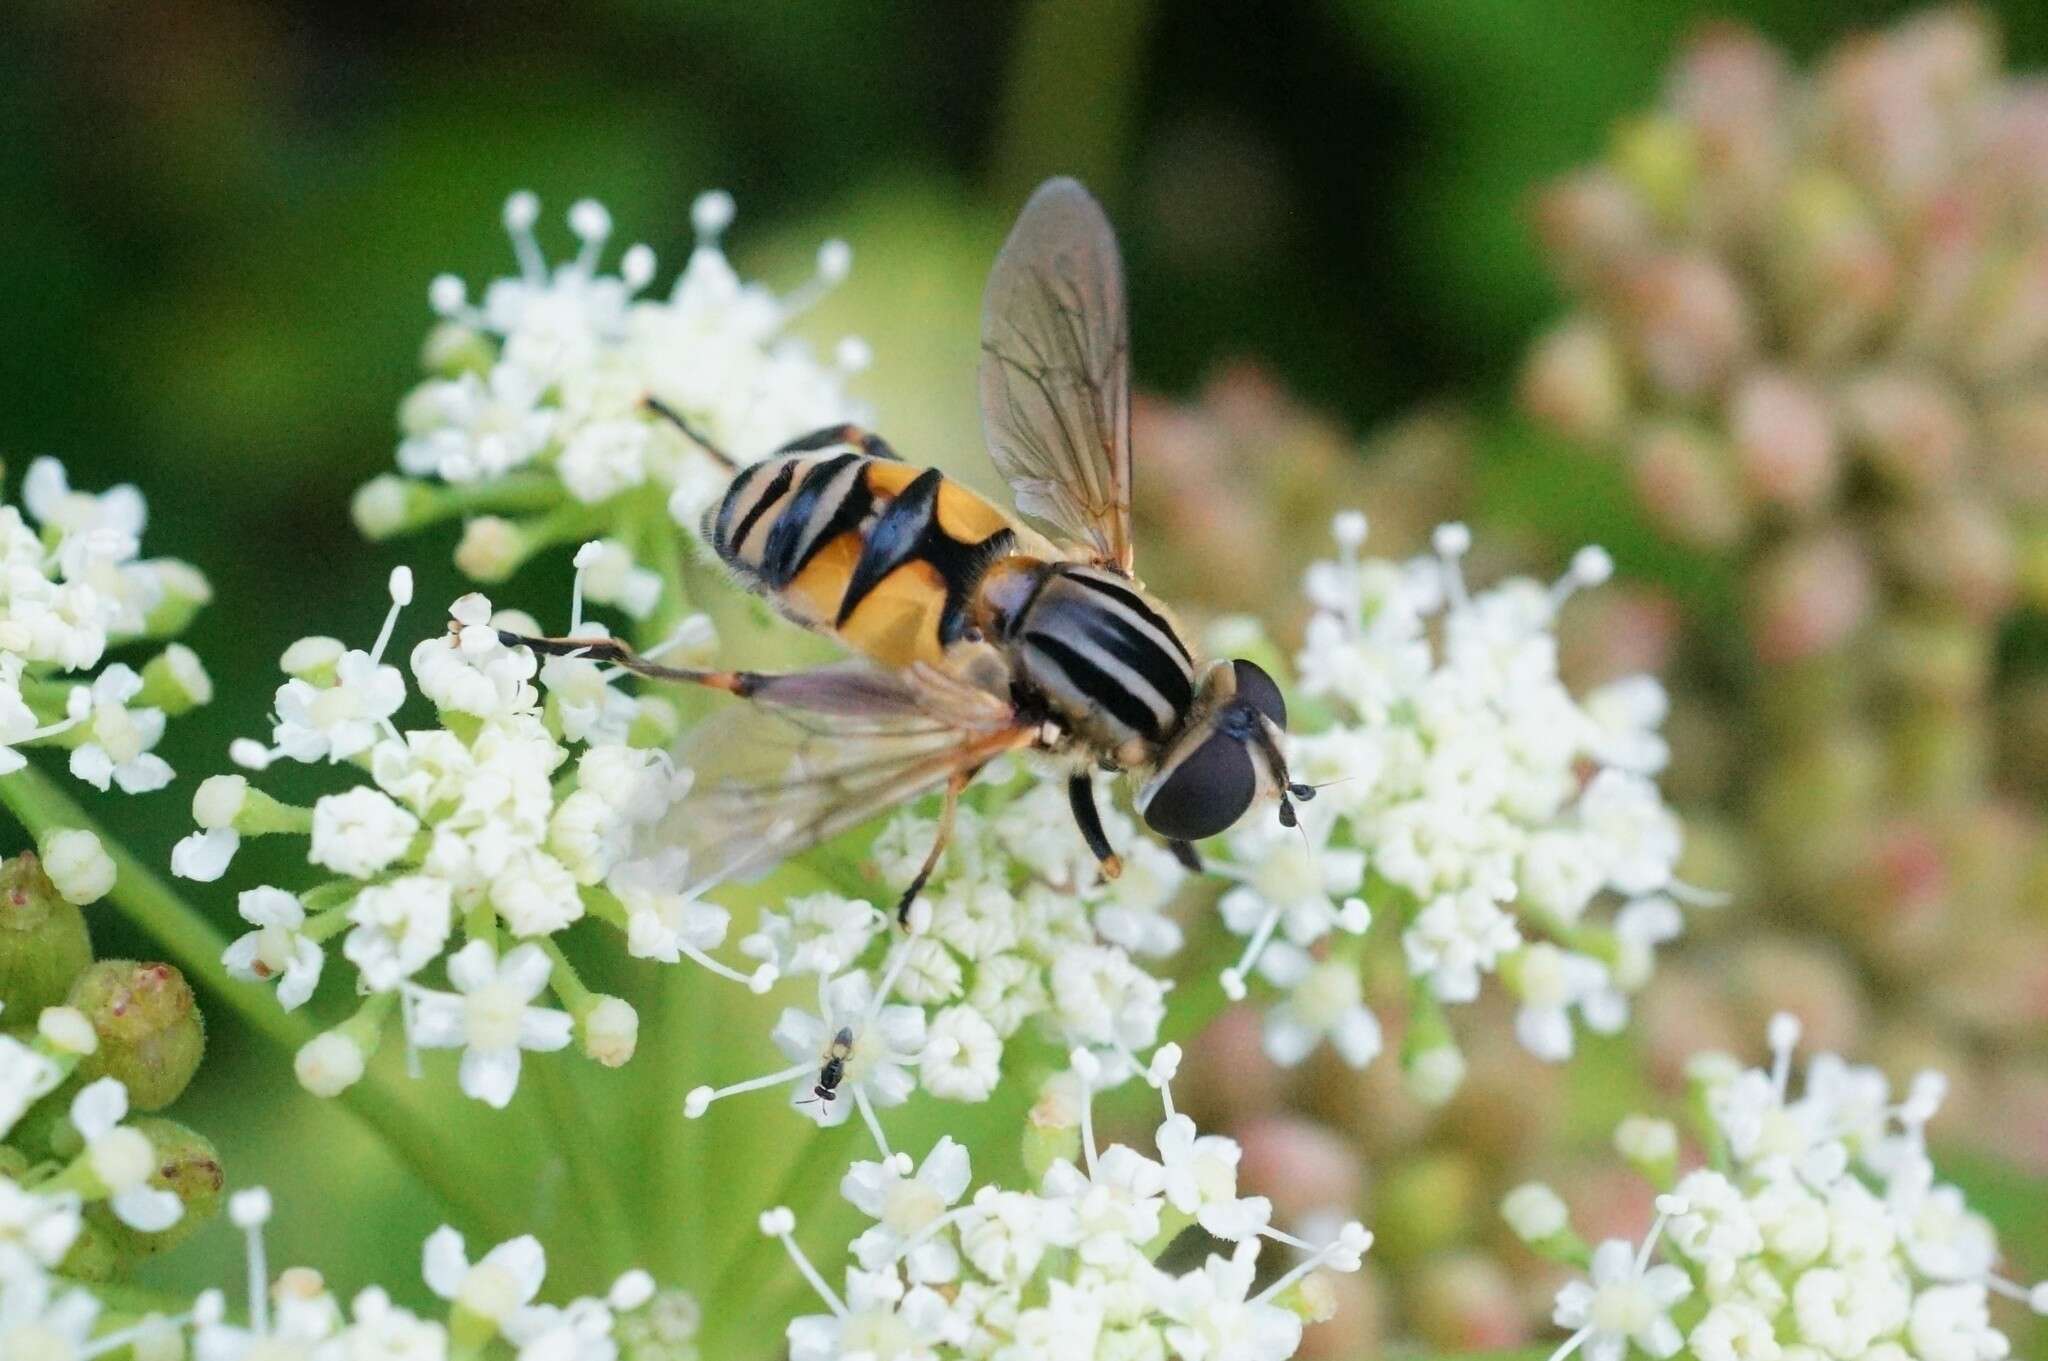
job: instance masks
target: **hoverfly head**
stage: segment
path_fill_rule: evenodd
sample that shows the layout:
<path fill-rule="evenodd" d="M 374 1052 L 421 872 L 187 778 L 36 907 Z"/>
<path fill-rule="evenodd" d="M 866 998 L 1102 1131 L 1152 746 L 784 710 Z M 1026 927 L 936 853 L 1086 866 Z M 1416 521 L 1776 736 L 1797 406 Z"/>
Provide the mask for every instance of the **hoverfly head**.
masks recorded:
<path fill-rule="evenodd" d="M 1218 834 L 1233 825 L 1261 795 L 1278 795 L 1282 825 L 1297 825 L 1293 802 L 1313 798 L 1314 788 L 1290 780 L 1281 743 L 1286 731 L 1287 709 L 1279 687 L 1263 669 L 1247 659 L 1216 663 L 1208 669 L 1190 719 L 1170 744 L 1155 773 L 1138 792 L 1137 805 L 1149 828 L 1170 839 L 1193 842 Z"/>

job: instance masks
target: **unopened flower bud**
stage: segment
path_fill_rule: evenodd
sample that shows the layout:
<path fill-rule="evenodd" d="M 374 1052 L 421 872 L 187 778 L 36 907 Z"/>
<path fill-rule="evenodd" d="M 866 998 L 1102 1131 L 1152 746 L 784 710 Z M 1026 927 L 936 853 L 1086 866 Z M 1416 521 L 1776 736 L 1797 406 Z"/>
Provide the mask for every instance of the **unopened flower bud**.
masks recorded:
<path fill-rule="evenodd" d="M 1416 1263 L 1464 1237 L 1471 1227 L 1476 1197 L 1480 1189 L 1476 1166 L 1460 1153 L 1445 1152 L 1422 1155 L 1393 1167 L 1382 1176 L 1375 1198 L 1375 1220 L 1380 1254 L 1395 1264 Z"/>
<path fill-rule="evenodd" d="M 250 787 L 245 777 L 230 774 L 212 776 L 202 782 L 195 792 L 192 811 L 196 824 L 203 829 L 212 830 L 232 827 L 247 800 Z"/>
<path fill-rule="evenodd" d="M 73 905 L 84 906 L 97 901 L 113 889 L 116 878 L 116 867 L 96 834 L 84 829 L 58 829 L 45 834 L 41 841 L 42 869 L 60 896 Z"/>
<path fill-rule="evenodd" d="M 1679 222 L 1690 205 L 1699 174 L 1699 148 L 1692 128 L 1680 120 L 1663 114 L 1629 119 L 1618 125 L 1611 140 L 1608 163 L 1662 221 Z"/>
<path fill-rule="evenodd" d="M 1674 1174 L 1679 1151 L 1679 1133 L 1671 1121 L 1639 1115 L 1632 1115 L 1622 1120 L 1615 1132 L 1613 1143 L 1618 1153 L 1660 1186 L 1668 1186 Z"/>
<path fill-rule="evenodd" d="M 324 1098 L 333 1098 L 362 1079 L 368 1055 L 357 1042 L 340 1029 L 317 1035 L 302 1045 L 295 1055 L 294 1070 L 301 1085 L 311 1094 Z"/>
<path fill-rule="evenodd" d="M 1175 1085 L 1176 1100 L 1193 1110 L 1203 1126 L 1221 1126 L 1270 1111 L 1282 1102 L 1286 1075 L 1265 1052 L 1260 1011 L 1252 1005 L 1227 1006 L 1190 1044 L 1191 1051 L 1204 1057 L 1202 1062 L 1186 1064 Z M 2048 700 L 2044 700 L 2044 726 L 2048 726 Z"/>
<path fill-rule="evenodd" d="M 99 1224 L 128 1263 L 177 1245 L 220 1213 L 226 1179 L 218 1154 L 209 1140 L 179 1123 L 157 1117 L 140 1117 L 127 1125 L 146 1138 L 154 1153 L 154 1164 L 146 1183 L 157 1190 L 169 1190 L 178 1197 L 184 1211 L 176 1223 L 161 1232 L 145 1233 L 120 1222 L 106 1205 L 93 1205 L 87 1215 Z"/>
<path fill-rule="evenodd" d="M 1863 344 L 1898 299 L 1901 271 L 1895 252 L 1853 182 L 1829 169 L 1812 169 L 1791 177 L 1778 193 L 1771 245 L 1773 266 L 1769 281 L 1777 318 L 1787 331 L 1787 348 L 1799 356 L 1820 359 L 1847 357 Z"/>
<path fill-rule="evenodd" d="M 624 1000 L 613 996 L 597 996 L 578 1018 L 583 1050 L 586 1055 L 606 1067 L 618 1067 L 630 1060 L 636 1050 L 639 1020 L 636 1010 Z"/>
<path fill-rule="evenodd" d="M 1623 319 L 1630 329 L 1635 358 L 1652 383 L 1673 399 L 1694 400 L 1718 388 L 1750 347 L 1752 320 L 1740 287 L 1721 262 L 1702 251 L 1681 251 L 1647 258 L 1630 269 L 1623 283 Z"/>
<path fill-rule="evenodd" d="M 1633 443 L 1631 476 L 1639 499 L 1648 513 L 1673 536 L 1695 546 L 1717 548 L 1735 543 L 1748 529 L 1748 513 L 1741 498 L 1729 457 L 1713 438 L 1693 426 L 1677 422 L 1660 422 L 1644 430 Z"/>
<path fill-rule="evenodd" d="M 58 1053 L 81 1056 L 94 1052 L 98 1046 L 98 1036 L 83 1013 L 70 1006 L 54 1005 L 43 1008 L 37 1018 L 37 1035 Z"/>
<path fill-rule="evenodd" d="M 175 716 L 211 702 L 213 695 L 212 681 L 196 653 L 182 644 L 172 644 L 145 664 L 142 672 L 143 686 L 136 703 L 161 709 L 167 714 Z"/>
<path fill-rule="evenodd" d="M 337 664 L 348 647 L 339 639 L 322 635 L 311 635 L 295 639 L 280 656 L 279 667 L 288 676 L 322 686 L 332 685 L 337 677 Z"/>
<path fill-rule="evenodd" d="M 68 1001 L 88 1018 L 99 1038 L 99 1048 L 81 1061 L 79 1074 L 87 1082 L 108 1075 L 125 1084 L 132 1106 L 145 1112 L 160 1109 L 180 1095 L 197 1069 L 205 1044 L 203 1023 L 192 992 L 182 974 L 170 964 L 105 959 L 90 966 L 73 984 Z"/>
<path fill-rule="evenodd" d="M 1550 1186 L 1539 1182 L 1521 1184 L 1509 1192 L 1501 1203 L 1501 1214 L 1513 1233 L 1524 1243 L 1535 1246 L 1560 1238 L 1570 1230 L 1569 1212 L 1564 1202 Z"/>
<path fill-rule="evenodd" d="M 1844 391 L 1843 400 L 1852 439 L 1874 468 L 1893 485 L 1907 491 L 1928 491 L 1952 484 L 1969 449 L 1970 435 L 1967 417 L 1955 393 L 1938 381 L 1903 372 L 1882 372 L 1854 382 Z"/>
<path fill-rule="evenodd" d="M 1565 437 L 1591 443 L 1604 443 L 1617 436 L 1626 410 L 1627 381 L 1623 360 L 1604 328 L 1589 320 L 1573 319 L 1539 339 L 1522 371 L 1519 389 L 1521 406 L 1534 418 Z"/>
<path fill-rule="evenodd" d="M 1439 1257 L 1422 1267 L 1407 1294 L 1417 1332 L 1434 1350 L 1443 1353 L 1492 1352 L 1524 1345 L 1530 1340 L 1529 1324 L 1512 1280 L 1499 1264 L 1469 1252 Z"/>
<path fill-rule="evenodd" d="M 1597 283 L 1654 238 L 1652 225 L 1646 206 L 1619 177 L 1603 169 L 1579 173 L 1547 187 L 1538 199 L 1535 212 L 1537 229 L 1551 263 L 1568 284 Z"/>
<path fill-rule="evenodd" d="M 466 576 L 478 582 L 495 583 L 508 579 L 524 561 L 532 549 L 527 537 L 515 522 L 500 516 L 484 515 L 468 520 L 454 554 L 455 566 Z"/>
<path fill-rule="evenodd" d="M 1080 1117 L 1083 1094 L 1078 1090 L 1073 1072 L 1060 1072 L 1047 1079 L 1026 1118 L 1022 1144 L 1023 1161 L 1027 1174 L 1036 1182 L 1057 1161 L 1078 1159 L 1081 1153 Z"/>
<path fill-rule="evenodd" d="M 1455 1044 L 1446 1042 L 1412 1050 L 1403 1048 L 1403 1070 L 1409 1092 L 1419 1102 L 1428 1107 L 1442 1106 L 1452 1098 L 1463 1084 L 1467 1069 L 1465 1059 Z"/>
<path fill-rule="evenodd" d="M 183 632 L 200 610 L 212 601 L 212 586 L 197 568 L 176 559 L 157 558 L 140 565 L 155 577 L 159 592 L 157 602 L 144 621 L 143 634 L 153 638 L 168 638 Z"/>
<path fill-rule="evenodd" d="M 1939 497 L 1897 510 L 1889 518 L 1884 539 L 1890 559 L 1908 583 L 1929 597 L 1975 621 L 1994 621 L 2007 610 L 2017 593 L 2019 568 L 2017 547 L 2004 515 L 1992 505 L 1967 493 Z"/>
<path fill-rule="evenodd" d="M 1327 1127 L 1293 1116 L 1269 1115 L 1252 1121 L 1234 1130 L 1242 1150 L 1238 1170 L 1240 1188 L 1246 1195 L 1264 1195 L 1273 1202 L 1275 1222 L 1297 1224 L 1319 1212 L 1337 1210 L 1349 1214 L 1361 1195 L 1362 1167 L 1359 1153 L 1354 1145 Z"/>
<path fill-rule="evenodd" d="M 431 519 L 434 496 L 430 490 L 397 475 L 388 473 L 377 476 L 357 489 L 351 500 L 351 516 L 359 532 L 371 540 L 382 540 L 394 537 Z"/>
<path fill-rule="evenodd" d="M 421 348 L 421 366 L 428 372 L 444 378 L 456 378 L 465 373 L 486 374 L 496 360 L 496 347 L 487 336 L 470 326 L 457 322 L 443 322 L 430 330 Z"/>
<path fill-rule="evenodd" d="M 1752 372 L 1739 381 L 1729 399 L 1727 422 L 1739 476 L 1746 490 L 1756 499 L 1800 512 L 1813 511 L 1832 494 L 1840 472 L 1837 435 L 1833 416 L 1823 395 L 1807 382 L 1787 372 L 1769 369 Z"/>
<path fill-rule="evenodd" d="M 1751 580 L 1750 635 L 1757 654 L 1767 664 L 1780 665 L 1827 653 L 1840 646 L 1868 618 L 1876 591 L 1873 569 L 1861 544 L 1847 531 L 1826 531 L 1786 543 L 1760 562 Z"/>
<path fill-rule="evenodd" d="M 75 979 L 92 961 L 91 943 L 79 907 L 65 899 L 34 852 L 26 852 L 0 863 L 0 1013 L 12 1024 L 63 1001 Z"/>

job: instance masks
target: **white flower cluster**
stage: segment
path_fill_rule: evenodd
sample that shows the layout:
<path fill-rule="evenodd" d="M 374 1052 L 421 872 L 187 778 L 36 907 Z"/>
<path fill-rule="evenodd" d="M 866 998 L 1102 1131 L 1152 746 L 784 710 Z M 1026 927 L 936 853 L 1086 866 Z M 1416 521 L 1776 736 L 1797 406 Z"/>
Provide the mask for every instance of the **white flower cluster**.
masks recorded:
<path fill-rule="evenodd" d="M 548 509 L 547 487 L 559 488 L 556 504 L 594 505 L 648 484 L 662 489 L 676 522 L 693 533 L 704 510 L 721 493 L 730 474 L 648 404 L 655 399 L 736 459 L 757 459 L 797 435 L 858 415 L 842 388 L 845 377 L 867 364 L 866 347 L 855 339 L 841 341 L 833 365 L 821 364 L 802 343 L 785 335 L 790 323 L 847 273 L 852 255 L 844 242 L 828 241 L 819 252 L 815 279 L 786 297 L 739 277 L 717 244 L 735 211 L 730 195 L 715 190 L 699 197 L 692 210 L 697 243 L 666 298 L 642 295 L 657 274 L 654 252 L 644 244 L 627 249 L 613 274 L 601 268 L 613 222 L 601 204 L 585 199 L 571 206 L 567 222 L 581 249 L 566 262 L 550 266 L 534 234 L 541 205 L 532 193 L 512 194 L 503 213 L 520 273 L 489 282 L 478 299 L 452 274 L 433 280 L 429 300 L 442 321 L 425 346 L 430 375 L 400 407 L 399 476 L 376 479 L 358 494 L 355 515 L 366 532 L 381 538 L 458 509 Z M 457 563 L 478 580 L 500 580 L 536 549 L 579 532 L 558 515 L 514 521 L 490 514 L 471 521 Z M 443 504 L 421 478 L 482 489 L 517 472 L 502 507 L 485 494 Z"/>
<path fill-rule="evenodd" d="M 1678 1131 L 1668 1123 L 1632 1118 L 1616 1143 L 1663 1188 L 1656 1222 L 1640 1246 L 1616 1238 L 1590 1254 L 1590 1278 L 1569 1283 L 1556 1296 L 1555 1322 L 1572 1333 L 1558 1358 L 1583 1348 L 1592 1361 L 1620 1361 L 1636 1349 L 1662 1361 L 1686 1347 L 1697 1361 L 2001 1361 L 2011 1344 L 1991 1319 L 1993 1296 L 2007 1296 L 2048 1315 L 2048 1282 L 2026 1289 L 1995 1274 L 1999 1253 L 1992 1226 L 1969 1208 L 1959 1188 L 1941 1183 L 1926 1150 L 1924 1128 L 1940 1106 L 1946 1085 L 1938 1073 L 1921 1073 L 1897 1102 L 1883 1073 L 1824 1053 L 1811 1059 L 1799 1097 L 1789 1091 L 1799 1023 L 1782 1014 L 1771 1023 L 1772 1068 L 1743 1070 L 1724 1054 L 1696 1059 L 1693 1071 L 1713 1163 L 1678 1176 Z M 1562 1203 L 1547 1187 L 1533 1183 L 1512 1192 L 1503 1208 L 1518 1235 L 1549 1255 L 1586 1260 Z"/>
<path fill-rule="evenodd" d="M 761 1216 L 761 1230 L 780 1241 L 829 1312 L 795 1318 L 787 1328 L 791 1361 L 846 1361 L 877 1356 L 920 1360 L 1079 1361 L 1088 1358 L 1174 1357 L 1186 1361 L 1283 1361 L 1300 1344 L 1304 1321 L 1327 1316 L 1312 1272 L 1357 1270 L 1372 1238 L 1358 1222 L 1346 1223 L 1329 1244 L 1313 1246 L 1271 1227 L 1269 1202 L 1237 1195 L 1238 1145 L 1225 1137 L 1198 1135 L 1191 1119 L 1174 1111 L 1168 1086 L 1180 1053 L 1166 1045 L 1146 1071 L 1166 1106 L 1152 1157 L 1121 1144 L 1098 1148 L 1090 1108 L 1102 1069 L 1089 1050 L 1076 1050 L 1073 1070 L 1047 1092 L 1033 1124 L 1065 1131 L 1070 1147 L 1047 1161 L 1035 1191 L 984 1185 L 973 1191 L 967 1150 L 943 1138 L 915 1168 L 905 1154 L 853 1165 L 842 1180 L 842 1195 L 875 1223 L 852 1242 L 843 1293 L 834 1290 L 795 1244 L 793 1213 L 778 1207 Z M 1154 1261 L 1182 1232 L 1193 1228 L 1235 1247 L 1180 1275 L 1159 1268 Z M 1302 1252 L 1302 1261 L 1256 1289 L 1262 1237 Z"/>
<path fill-rule="evenodd" d="M 27 760 L 18 749 L 35 743 L 68 747 L 71 774 L 103 791 L 115 786 L 130 794 L 148 793 L 168 785 L 174 772 L 154 751 L 169 716 L 210 701 L 212 684 L 195 653 L 173 643 L 138 670 L 122 661 L 99 667 L 108 649 L 173 637 L 210 598 L 210 587 L 196 569 L 172 559 L 143 559 L 138 554 L 148 511 L 139 490 L 124 484 L 99 494 L 72 490 L 62 464 L 48 456 L 32 461 L 20 487 L 20 505 L 0 504 L 0 777 L 21 769 Z"/>
<path fill-rule="evenodd" d="M 305 835 L 315 882 L 299 887 L 257 886 L 239 894 L 240 913 L 252 928 L 228 948 L 222 962 L 235 977 L 274 982 L 287 1010 L 305 1003 L 319 981 L 331 940 L 354 967 L 366 1002 L 354 1018 L 302 1048 L 297 1073 L 311 1091 L 332 1096 L 356 1081 L 394 1009 L 411 1048 L 462 1048 L 461 1089 L 497 1107 L 515 1094 L 522 1050 L 558 1051 L 579 1035 L 587 1055 L 611 1066 L 631 1057 L 638 1027 L 630 1004 L 585 989 L 551 937 L 588 913 L 619 929 L 633 954 L 673 961 L 683 956 L 763 990 L 776 976 L 767 966 L 744 975 L 708 957 L 728 930 L 725 911 L 677 892 L 681 879 L 634 845 L 637 834 L 658 822 L 690 782 L 663 751 L 676 717 L 660 699 L 636 698 L 615 687 L 619 672 L 582 656 L 538 660 L 530 650 L 505 646 L 499 628 L 539 632 L 531 618 L 496 614 L 481 594 L 455 601 L 449 630 L 418 643 L 409 657 L 414 686 L 437 709 L 437 726 L 400 730 L 394 721 L 408 686 L 384 654 L 412 588 L 404 568 L 392 574 L 390 614 L 368 652 L 329 638 L 303 638 L 285 652 L 271 745 L 240 740 L 231 754 L 254 772 L 283 759 L 349 768 L 362 779 L 303 808 L 274 800 L 243 775 L 213 776 L 194 795 L 195 831 L 174 849 L 173 872 L 203 882 L 219 879 L 247 835 Z M 595 553 L 581 552 L 571 630 L 584 637 L 582 578 Z M 422 980 L 446 955 L 446 990 Z M 701 617 L 683 627 L 683 640 L 708 633 Z M 549 990 L 565 1010 L 534 1005 Z"/>
<path fill-rule="evenodd" d="M 193 1357 L 197 1361 L 440 1361 L 473 1356 L 497 1338 L 518 1361 L 618 1361 L 621 1339 L 639 1320 L 660 1313 L 678 1356 L 689 1341 L 671 1322 L 696 1318 L 694 1302 L 677 1292 L 658 1292 L 648 1273 L 633 1269 L 618 1278 L 603 1297 L 580 1297 L 560 1306 L 536 1302 L 546 1272 L 545 1252 L 530 1235 L 499 1244 L 475 1262 L 468 1261 L 461 1236 L 446 1226 L 429 1237 L 422 1252 L 424 1281 L 448 1306 L 445 1318 L 423 1317 L 399 1305 L 379 1286 L 366 1287 L 343 1306 L 317 1271 L 297 1266 L 270 1278 L 262 1234 L 273 1209 L 268 1191 L 256 1187 L 230 1196 L 229 1217 L 247 1238 L 248 1298 L 244 1319 L 230 1320 L 223 1291 L 206 1290 L 181 1314 L 151 1314 L 108 1328 L 100 1299 L 51 1270 L 63 1254 L 54 1211 L 42 1206 L 40 1219 L 21 1219 L 24 1203 L 35 1212 L 42 1197 L 21 1198 L 0 1180 L 0 1356 L 28 1361 L 87 1361 L 110 1355 Z"/>
<path fill-rule="evenodd" d="M 62 1118 L 66 1132 L 52 1144 L 77 1151 L 66 1159 L 48 1159 L 11 1175 L 0 1171 L 0 1302 L 23 1283 L 57 1270 L 83 1231 L 86 1206 L 103 1202 L 121 1223 L 147 1234 L 167 1230 L 182 1217 L 183 1207 L 176 1194 L 149 1184 L 159 1158 L 147 1135 L 127 1124 L 128 1094 L 122 1082 L 104 1076 L 79 1088 L 70 1098 Z M 0 1140 L 6 1139 L 37 1104 L 51 1098 L 84 1058 L 98 1048 L 98 1038 L 88 1018 L 71 1007 L 44 1008 L 30 1034 L 0 1033 Z M 0 1303 L 0 1357 L 17 1354 L 7 1349 L 7 1308 Z"/>
<path fill-rule="evenodd" d="M 1299 696 L 1322 719 L 1292 743 L 1292 777 L 1320 788 L 1295 831 L 1250 818 L 1227 839 L 1228 856 L 1212 868 L 1238 881 L 1221 905 L 1228 925 L 1251 940 L 1224 986 L 1239 995 L 1254 970 L 1287 993 L 1267 1014 L 1266 1045 L 1276 1062 L 1296 1063 L 1326 1036 L 1354 1066 L 1368 1063 L 1381 1049 L 1380 1029 L 1362 994 L 1360 956 L 1377 945 L 1398 949 L 1425 1017 L 1409 1027 L 1409 1073 L 1420 1094 L 1441 1099 L 1457 1086 L 1463 1064 L 1436 1008 L 1474 1000 L 1486 975 L 1497 973 L 1521 1002 L 1516 1031 L 1529 1051 L 1556 1062 L 1573 1052 L 1573 1010 L 1592 1029 L 1611 1032 L 1626 1020 L 1627 998 L 1652 976 L 1655 949 L 1681 932 L 1680 899 L 1700 896 L 1674 878 L 1682 833 L 1653 780 L 1665 761 L 1663 690 L 1652 677 L 1630 677 L 1578 698 L 1560 681 L 1554 622 L 1573 591 L 1606 580 L 1611 564 L 1599 549 L 1582 550 L 1565 577 L 1551 586 L 1520 577 L 1471 594 L 1460 569 L 1470 538 L 1461 524 L 1439 529 L 1435 554 L 1404 562 L 1360 557 L 1366 520 L 1350 512 L 1335 519 L 1338 558 L 1311 567 L 1305 589 L 1314 610 L 1297 661 Z M 1368 896 L 1391 931 L 1372 933 Z M 1609 918 L 1594 911 L 1599 902 L 1619 903 Z"/>
<path fill-rule="evenodd" d="M 1063 782 L 1017 776 L 1006 783 L 995 776 L 958 810 L 948 851 L 914 903 L 906 939 L 872 903 L 827 892 L 799 897 L 763 914 L 738 947 L 776 975 L 816 977 L 818 1011 L 785 1010 L 772 1037 L 791 1066 L 732 1087 L 692 1091 L 686 1113 L 696 1117 L 720 1097 L 788 1083 L 794 1106 L 822 1125 L 840 1124 L 858 1109 L 885 1155 L 889 1149 L 874 1111 L 903 1103 L 919 1088 L 940 1099 L 979 1103 L 994 1093 L 1007 1045 L 1027 1031 L 1067 1051 L 1079 1046 L 1096 1054 L 1106 1076 L 1118 1081 L 1140 1070 L 1134 1056 L 1157 1045 L 1169 986 L 1136 961 L 1171 954 L 1181 946 L 1180 927 L 1164 912 L 1187 873 L 1160 844 L 1136 835 L 1128 820 L 1111 810 L 1105 826 L 1126 852 L 1122 875 L 1106 881 L 1073 826 Z M 869 853 L 883 883 L 907 890 L 937 834 L 933 818 L 904 812 L 883 827 Z M 841 1059 L 837 1087 L 820 1097 L 821 1072 L 836 1055 Z"/>

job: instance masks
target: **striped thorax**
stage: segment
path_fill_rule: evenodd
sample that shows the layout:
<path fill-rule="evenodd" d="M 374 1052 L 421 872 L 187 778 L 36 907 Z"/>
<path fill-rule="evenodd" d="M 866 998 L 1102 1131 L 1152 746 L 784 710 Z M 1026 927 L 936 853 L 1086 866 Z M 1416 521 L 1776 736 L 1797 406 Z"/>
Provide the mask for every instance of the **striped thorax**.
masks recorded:
<path fill-rule="evenodd" d="M 1019 677 L 1080 742 L 1124 769 L 1149 765 L 1180 728 L 1195 697 L 1195 663 L 1166 611 L 1130 579 L 1095 566 L 1018 558 L 1007 559 L 982 585 L 978 607 L 986 634 L 1007 648 Z"/>

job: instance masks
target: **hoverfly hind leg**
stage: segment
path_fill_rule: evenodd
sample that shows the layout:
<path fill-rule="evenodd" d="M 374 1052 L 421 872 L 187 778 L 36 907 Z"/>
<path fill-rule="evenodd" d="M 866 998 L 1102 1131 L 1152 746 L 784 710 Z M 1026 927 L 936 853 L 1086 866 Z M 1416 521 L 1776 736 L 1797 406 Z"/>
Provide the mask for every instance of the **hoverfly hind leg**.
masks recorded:
<path fill-rule="evenodd" d="M 950 842 L 954 827 L 959 797 L 974 774 L 971 770 L 955 771 L 948 779 L 944 791 L 944 799 L 937 830 L 931 849 L 915 876 L 898 901 L 896 915 L 898 925 L 908 930 L 912 905 L 934 871 Z"/>
<path fill-rule="evenodd" d="M 702 685 L 744 697 L 752 694 L 764 678 L 760 673 L 671 667 L 646 660 L 625 643 L 609 637 L 591 638 L 563 638 L 535 637 L 499 629 L 498 638 L 505 647 L 525 647 L 542 656 L 578 656 L 615 665 L 644 678 Z"/>
<path fill-rule="evenodd" d="M 1121 860 L 1110 844 L 1095 801 L 1093 781 L 1085 771 L 1070 776 L 1068 787 L 1070 805 L 1078 827 L 1091 852 L 1095 857 L 1105 879 L 1116 879 L 1121 873 Z"/>

